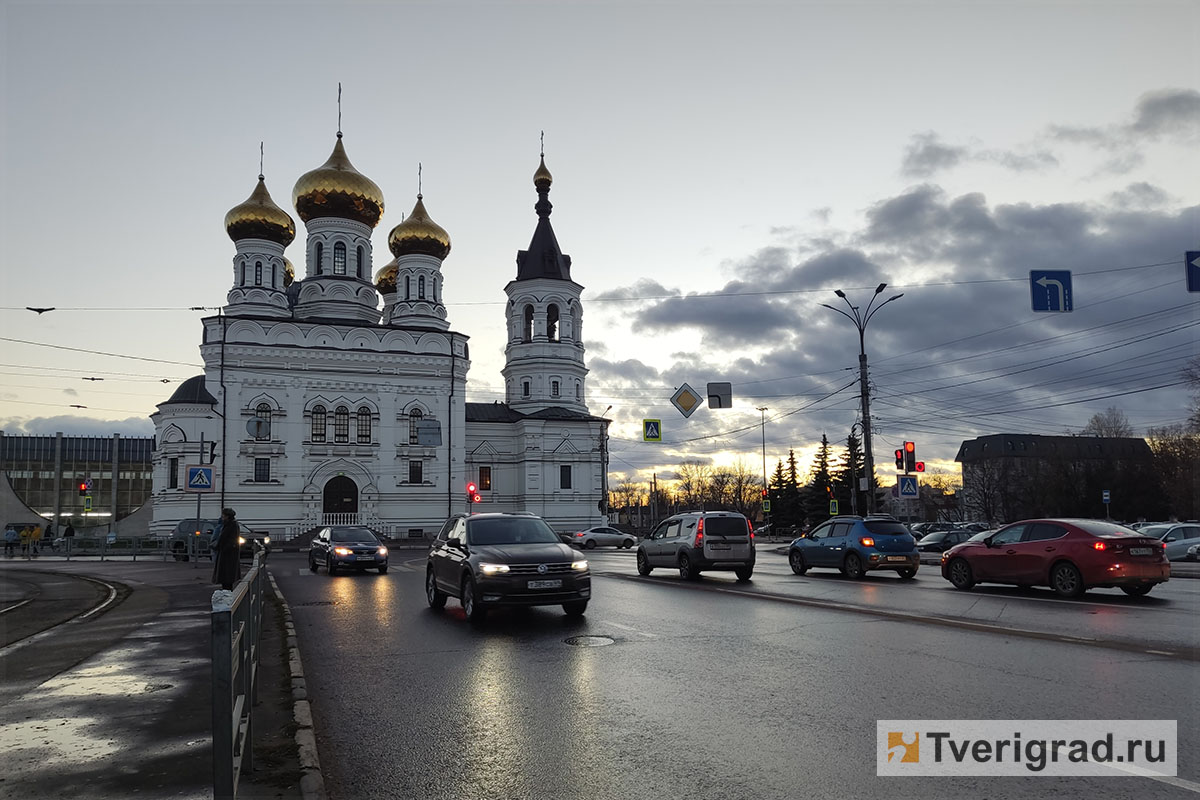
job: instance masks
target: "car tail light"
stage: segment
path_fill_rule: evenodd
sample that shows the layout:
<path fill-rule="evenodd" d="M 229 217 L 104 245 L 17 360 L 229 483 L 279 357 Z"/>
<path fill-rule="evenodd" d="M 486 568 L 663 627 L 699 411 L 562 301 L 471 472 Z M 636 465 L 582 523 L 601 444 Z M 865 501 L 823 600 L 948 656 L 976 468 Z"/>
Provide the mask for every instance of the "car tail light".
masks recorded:
<path fill-rule="evenodd" d="M 582 532 L 578 532 L 574 535 L 577 537 L 583 537 L 584 535 L 584 533 Z"/>
<path fill-rule="evenodd" d="M 1107 549 L 1107 544 L 1102 541 L 1098 541 L 1093 544 L 1094 549 L 1098 551 L 1103 551 Z"/>
<path fill-rule="evenodd" d="M 860 544 L 865 547 L 874 547 L 875 543 L 873 537 L 861 537 L 860 540 Z"/>
<path fill-rule="evenodd" d="M 702 549 L 704 537 L 703 529 L 704 525 L 704 520 L 702 516 L 697 522 L 697 529 L 693 544 L 694 549 Z"/>

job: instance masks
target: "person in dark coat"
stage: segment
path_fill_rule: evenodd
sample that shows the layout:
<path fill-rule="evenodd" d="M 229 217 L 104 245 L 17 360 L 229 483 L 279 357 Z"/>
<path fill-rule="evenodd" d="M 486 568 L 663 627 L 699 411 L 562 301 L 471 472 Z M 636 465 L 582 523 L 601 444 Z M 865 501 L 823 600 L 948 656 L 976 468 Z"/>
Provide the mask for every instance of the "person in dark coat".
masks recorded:
<path fill-rule="evenodd" d="M 223 589 L 231 590 L 240 578 L 239 541 L 240 530 L 233 509 L 227 508 L 222 511 L 221 518 L 213 534 L 212 541 L 213 558 L 214 562 L 212 582 L 221 585 Z"/>

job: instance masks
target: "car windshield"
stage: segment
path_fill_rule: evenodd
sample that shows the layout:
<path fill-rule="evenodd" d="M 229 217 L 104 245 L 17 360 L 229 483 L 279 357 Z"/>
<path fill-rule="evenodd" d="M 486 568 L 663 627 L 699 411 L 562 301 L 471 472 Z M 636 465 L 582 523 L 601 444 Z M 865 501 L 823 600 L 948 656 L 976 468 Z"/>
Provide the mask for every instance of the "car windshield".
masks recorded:
<path fill-rule="evenodd" d="M 976 542 L 981 541 L 989 536 L 996 531 L 993 530 L 984 530 L 970 537 L 968 541 L 972 542 Z"/>
<path fill-rule="evenodd" d="M 920 539 L 920 543 L 936 543 L 946 539 L 947 532 L 943 531 L 938 531 L 927 535 Z"/>
<path fill-rule="evenodd" d="M 866 529 L 873 535 L 911 535 L 908 529 L 901 523 L 895 521 L 885 520 L 866 520 L 863 524 Z"/>
<path fill-rule="evenodd" d="M 1137 529 L 1136 533 L 1139 535 L 1157 539 L 1162 539 L 1170 529 L 1172 527 L 1168 525 L 1148 525 Z"/>
<path fill-rule="evenodd" d="M 1140 532 L 1131 530 L 1122 525 L 1098 520 L 1067 520 L 1090 535 L 1107 538 L 1124 537 L 1144 537 L 1150 535 L 1144 531 Z"/>
<path fill-rule="evenodd" d="M 369 529 L 352 527 L 336 527 L 331 530 L 331 541 L 337 542 L 370 543 L 378 543 L 377 539 Z"/>
<path fill-rule="evenodd" d="M 527 517 L 498 517 L 489 519 L 469 519 L 467 525 L 467 543 L 471 545 L 495 545 L 556 543 L 561 542 L 558 536 L 542 519 Z"/>

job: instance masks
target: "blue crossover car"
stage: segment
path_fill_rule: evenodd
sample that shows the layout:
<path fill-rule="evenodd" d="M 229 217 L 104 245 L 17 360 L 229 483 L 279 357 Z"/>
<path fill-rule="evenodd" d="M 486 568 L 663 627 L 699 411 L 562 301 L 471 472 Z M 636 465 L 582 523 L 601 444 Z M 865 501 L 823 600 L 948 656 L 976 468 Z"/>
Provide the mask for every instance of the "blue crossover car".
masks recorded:
<path fill-rule="evenodd" d="M 919 553 L 914 539 L 906 526 L 892 518 L 851 516 L 832 517 L 803 536 L 794 540 L 789 547 L 789 564 L 795 574 L 802 575 L 810 568 L 835 568 L 851 579 L 861 578 L 866 572 L 874 570 L 894 570 L 905 580 L 914 577 L 919 567 Z"/>

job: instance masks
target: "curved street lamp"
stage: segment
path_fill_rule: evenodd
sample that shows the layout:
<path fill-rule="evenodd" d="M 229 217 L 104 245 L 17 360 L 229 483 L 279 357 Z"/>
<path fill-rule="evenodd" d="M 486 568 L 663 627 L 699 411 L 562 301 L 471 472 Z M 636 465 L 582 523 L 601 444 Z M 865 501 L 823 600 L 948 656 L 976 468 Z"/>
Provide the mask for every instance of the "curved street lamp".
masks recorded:
<path fill-rule="evenodd" d="M 875 306 L 874 302 L 886 287 L 887 283 L 880 283 L 876 288 L 864 311 L 860 311 L 859 306 L 852 305 L 842 289 L 835 290 L 835 294 L 843 300 L 850 309 L 850 313 L 827 304 L 821 305 L 840 314 L 850 320 L 855 326 L 859 334 L 860 350 L 859 357 L 861 408 L 863 431 L 864 459 L 864 468 L 867 484 L 867 513 L 874 513 L 875 508 L 872 441 L 869 404 L 869 391 L 867 361 L 865 350 L 865 328 L 872 317 L 886 304 L 903 296 L 903 293 L 895 295 Z"/>

